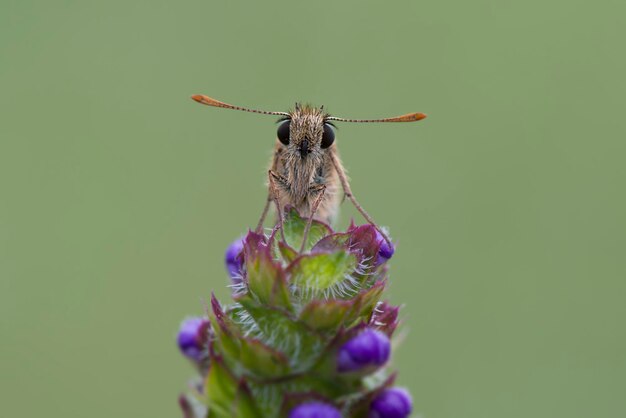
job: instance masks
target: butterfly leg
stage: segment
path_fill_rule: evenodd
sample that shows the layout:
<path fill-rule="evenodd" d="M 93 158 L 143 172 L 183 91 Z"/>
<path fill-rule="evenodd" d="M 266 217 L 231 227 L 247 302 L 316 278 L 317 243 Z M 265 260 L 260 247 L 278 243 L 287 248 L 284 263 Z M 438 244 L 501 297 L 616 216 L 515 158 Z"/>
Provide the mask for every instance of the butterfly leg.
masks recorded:
<path fill-rule="evenodd" d="M 269 210 L 270 205 L 273 200 L 273 197 L 271 191 L 270 191 L 266 200 L 264 208 L 256 228 L 255 231 L 257 234 L 261 234 L 263 231 L 263 225 L 266 217 Z"/>
<path fill-rule="evenodd" d="M 269 169 L 268 173 L 269 183 L 269 194 L 271 195 L 276 207 L 277 213 L 278 222 L 278 226 L 281 232 L 281 238 L 284 243 L 286 243 L 283 226 L 283 216 L 281 206 L 280 207 L 279 191 L 276 183 L 278 183 L 284 187 L 286 187 L 288 183 L 286 179 L 273 171 Z"/>
<path fill-rule="evenodd" d="M 331 157 L 332 163 L 337 173 L 344 192 L 344 197 L 349 199 L 358 211 L 366 220 L 369 223 L 379 232 L 390 247 L 393 248 L 393 245 L 390 239 L 384 231 L 377 225 L 373 219 L 358 202 L 354 196 L 352 192 L 345 173 L 336 155 L 332 152 Z"/>
<path fill-rule="evenodd" d="M 309 188 L 309 192 L 312 194 L 318 194 L 312 205 L 309 217 L 306 224 L 303 235 L 302 243 L 299 252 L 300 254 L 304 251 L 314 216 L 320 204 L 324 197 L 326 189 L 326 185 L 316 185 Z"/>

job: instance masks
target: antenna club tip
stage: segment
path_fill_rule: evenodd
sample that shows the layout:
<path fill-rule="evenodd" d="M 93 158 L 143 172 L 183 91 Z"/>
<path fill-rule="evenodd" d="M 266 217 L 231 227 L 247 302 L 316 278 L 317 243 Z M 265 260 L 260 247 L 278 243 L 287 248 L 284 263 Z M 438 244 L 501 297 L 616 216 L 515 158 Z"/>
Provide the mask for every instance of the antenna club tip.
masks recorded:
<path fill-rule="evenodd" d="M 191 100 L 192 99 L 197 102 L 200 102 L 200 104 L 203 100 L 203 95 L 197 94 L 195 94 L 191 96 Z"/>
<path fill-rule="evenodd" d="M 424 119 L 428 116 L 426 114 L 422 113 L 416 113 L 415 116 L 415 120 L 417 120 L 415 121 Z"/>

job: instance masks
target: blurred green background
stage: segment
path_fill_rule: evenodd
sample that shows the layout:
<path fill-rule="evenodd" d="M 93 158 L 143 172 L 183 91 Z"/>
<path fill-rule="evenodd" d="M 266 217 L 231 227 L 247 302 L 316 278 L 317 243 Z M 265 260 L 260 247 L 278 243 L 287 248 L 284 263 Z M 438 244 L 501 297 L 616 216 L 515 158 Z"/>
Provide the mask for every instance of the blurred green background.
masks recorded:
<path fill-rule="evenodd" d="M 173 338 L 184 316 L 203 313 L 202 301 L 214 290 L 221 299 L 228 296 L 222 259 L 225 246 L 257 221 L 265 198 L 264 174 L 275 136 L 274 118 L 199 106 L 188 98 L 198 92 L 238 105 L 285 111 L 297 100 L 323 105 L 336 116 L 367 118 L 422 111 L 430 118 L 411 125 L 340 125 L 338 143 L 356 195 L 379 223 L 388 225 L 400 246 L 392 263 L 391 301 L 404 306 L 406 340 L 394 358 L 402 384 L 408 386 L 415 397 L 415 410 L 426 418 L 615 417 L 626 416 L 626 263 L 625 180 L 626 6 L 620 1 L 368 1 L 256 2 L 198 1 L 2 1 L 0 5 L 0 415 L 4 417 L 179 417 L 176 398 L 194 372 L 178 353 Z M 356 213 L 344 203 L 341 227 Z"/>

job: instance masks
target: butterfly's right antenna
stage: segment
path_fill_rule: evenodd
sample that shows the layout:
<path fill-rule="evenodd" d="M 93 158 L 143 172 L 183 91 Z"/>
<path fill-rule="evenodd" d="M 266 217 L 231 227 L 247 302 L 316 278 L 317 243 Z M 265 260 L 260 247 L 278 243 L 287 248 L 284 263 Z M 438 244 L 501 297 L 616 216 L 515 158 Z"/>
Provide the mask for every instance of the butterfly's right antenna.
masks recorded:
<path fill-rule="evenodd" d="M 389 118 L 377 119 L 349 119 L 331 116 L 327 117 L 326 120 L 334 121 L 347 122 L 366 123 L 389 122 L 412 122 L 421 120 L 427 117 L 422 113 L 411 113 L 403 115 Z"/>

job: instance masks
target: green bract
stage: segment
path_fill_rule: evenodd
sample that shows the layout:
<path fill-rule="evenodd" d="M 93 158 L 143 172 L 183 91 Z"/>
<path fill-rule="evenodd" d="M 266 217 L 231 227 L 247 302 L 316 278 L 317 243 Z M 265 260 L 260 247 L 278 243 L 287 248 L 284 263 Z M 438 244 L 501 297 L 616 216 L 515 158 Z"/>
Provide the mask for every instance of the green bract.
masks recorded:
<path fill-rule="evenodd" d="M 365 369 L 361 372 L 342 373 L 337 370 L 337 354 L 341 346 L 367 328 L 378 329 L 390 337 L 397 326 L 398 308 L 381 301 L 386 282 L 386 264 L 379 259 L 380 239 L 372 225 L 352 226 L 345 232 L 337 233 L 321 222 L 313 221 L 303 254 L 299 254 L 306 222 L 294 209 L 287 211 L 283 224 L 284 242 L 280 230 L 268 237 L 250 232 L 245 239 L 243 251 L 243 284 L 238 287 L 230 304 L 221 304 L 213 295 L 209 311 L 211 328 L 207 342 L 209 366 L 199 367 L 202 380 L 198 391 L 180 398 L 185 417 L 192 418 L 260 418 L 287 417 L 290 409 L 303 402 L 318 400 L 334 405 L 346 417 L 366 417 L 373 398 L 393 382 L 394 376 L 384 368 L 377 370 Z"/>

